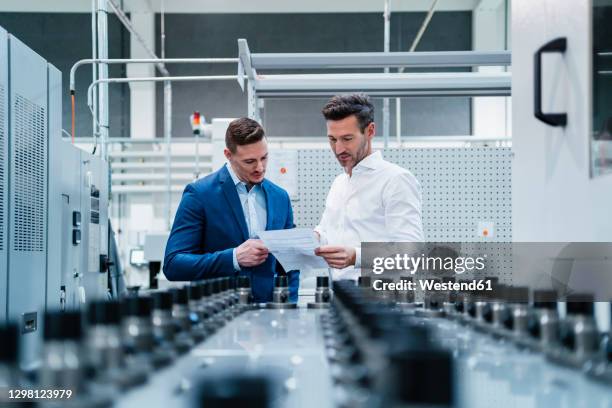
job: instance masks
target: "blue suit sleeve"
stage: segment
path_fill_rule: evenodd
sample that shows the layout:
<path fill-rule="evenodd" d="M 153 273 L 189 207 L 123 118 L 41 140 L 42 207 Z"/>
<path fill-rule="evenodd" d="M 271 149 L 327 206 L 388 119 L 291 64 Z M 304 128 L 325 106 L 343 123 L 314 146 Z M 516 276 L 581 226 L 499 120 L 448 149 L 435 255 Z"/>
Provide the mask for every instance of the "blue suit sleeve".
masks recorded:
<path fill-rule="evenodd" d="M 233 262 L 233 248 L 210 253 L 202 253 L 202 238 L 206 224 L 206 219 L 202 201 L 194 187 L 190 183 L 185 189 L 175 217 L 174 223 L 167 244 L 165 253 L 163 271 L 168 280 L 175 281 L 181 281 L 196 280 L 218 276 L 223 276 L 234 271 Z"/>
<path fill-rule="evenodd" d="M 296 303 L 298 299 L 299 284 L 300 270 L 292 270 L 287 272 L 288 277 L 290 302 Z M 287 193 L 288 214 L 284 229 L 291 229 L 296 227 L 294 223 L 292 207 L 290 199 Z"/>

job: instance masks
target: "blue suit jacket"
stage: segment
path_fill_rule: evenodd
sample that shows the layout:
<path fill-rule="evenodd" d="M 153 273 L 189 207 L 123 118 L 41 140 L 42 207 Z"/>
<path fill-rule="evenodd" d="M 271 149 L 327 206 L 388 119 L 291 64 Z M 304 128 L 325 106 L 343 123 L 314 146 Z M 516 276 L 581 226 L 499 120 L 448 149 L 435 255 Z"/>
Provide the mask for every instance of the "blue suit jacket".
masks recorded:
<path fill-rule="evenodd" d="M 163 270 L 166 277 L 172 281 L 188 281 L 223 276 L 246 275 L 250 277 L 255 302 L 264 302 L 272 300 L 273 282 L 276 273 L 282 271 L 281 266 L 271 254 L 263 264 L 250 268 L 243 268 L 238 274 L 233 268 L 233 249 L 248 240 L 248 231 L 243 211 L 236 188 L 227 169 L 224 165 L 220 170 L 190 184 L 185 188 L 166 247 Z M 287 192 L 265 178 L 261 185 L 266 196 L 267 216 L 266 230 L 273 230 L 294 228 L 292 208 Z M 288 271 L 291 301 L 296 301 L 299 283 L 299 271 Z"/>

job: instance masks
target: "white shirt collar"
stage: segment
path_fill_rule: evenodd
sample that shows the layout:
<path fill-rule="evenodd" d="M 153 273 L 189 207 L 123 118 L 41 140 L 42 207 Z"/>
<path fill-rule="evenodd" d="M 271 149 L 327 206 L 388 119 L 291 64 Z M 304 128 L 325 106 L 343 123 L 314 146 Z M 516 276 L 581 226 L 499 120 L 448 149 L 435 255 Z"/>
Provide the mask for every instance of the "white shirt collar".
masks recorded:
<path fill-rule="evenodd" d="M 239 185 L 237 184 L 243 183 L 238 177 L 235 173 L 230 163 L 228 162 L 226 165 L 228 171 L 234 183 L 234 185 Z"/>
<path fill-rule="evenodd" d="M 353 173 L 357 172 L 358 173 L 367 169 L 375 170 L 378 169 L 384 160 L 380 150 L 374 152 L 367 156 L 358 163 L 353 169 Z"/>

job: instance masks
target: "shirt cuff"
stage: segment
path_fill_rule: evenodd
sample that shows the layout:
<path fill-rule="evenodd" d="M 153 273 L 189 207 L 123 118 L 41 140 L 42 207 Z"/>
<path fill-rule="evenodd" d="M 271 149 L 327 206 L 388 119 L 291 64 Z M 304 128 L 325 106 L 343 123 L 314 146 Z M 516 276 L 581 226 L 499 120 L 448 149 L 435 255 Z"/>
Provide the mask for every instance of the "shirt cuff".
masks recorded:
<path fill-rule="evenodd" d="M 319 234 L 319 245 L 327 245 L 327 240 L 323 231 L 323 229 L 318 226 L 314 228 L 315 229 L 313 230 Z"/>
<path fill-rule="evenodd" d="M 240 271 L 241 269 L 237 259 L 237 248 L 234 248 L 232 253 L 233 261 L 233 266 L 235 271 Z"/>
<path fill-rule="evenodd" d="M 361 247 L 359 246 L 360 247 L 355 247 L 355 252 L 356 254 L 355 259 L 355 263 L 354 267 L 357 268 L 361 268 Z"/>

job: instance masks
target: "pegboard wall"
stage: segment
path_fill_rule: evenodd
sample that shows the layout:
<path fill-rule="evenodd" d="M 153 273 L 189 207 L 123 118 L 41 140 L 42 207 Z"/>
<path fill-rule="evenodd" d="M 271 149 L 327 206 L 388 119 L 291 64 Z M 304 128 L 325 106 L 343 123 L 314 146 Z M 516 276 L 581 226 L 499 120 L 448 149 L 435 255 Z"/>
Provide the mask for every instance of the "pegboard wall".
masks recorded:
<path fill-rule="evenodd" d="M 425 240 L 429 242 L 512 242 L 511 195 L 511 147 L 463 147 L 459 148 L 423 148 L 387 149 L 382 152 L 385 159 L 411 171 L 420 182 L 422 193 L 422 215 Z M 334 179 L 342 170 L 330 149 L 303 149 L 298 151 L 299 199 L 293 202 L 294 216 L 297 227 L 313 227 L 317 225 L 323 211 L 328 191 Z M 498 254 L 491 262 L 487 272 L 504 280 L 509 280 L 509 254 Z M 488 236 L 482 235 L 485 228 Z"/>
<path fill-rule="evenodd" d="M 507 147 L 471 147 L 467 148 L 430 148 L 388 149 L 383 151 L 384 158 L 411 171 L 421 184 L 423 204 L 422 213 L 425 238 L 427 242 L 508 242 L 512 240 L 511 223 L 511 149 Z M 315 227 L 319 222 L 330 186 L 341 169 L 336 159 L 328 149 L 298 150 L 299 199 L 293 203 L 296 224 L 301 227 Z M 486 238 L 481 236 L 483 224 L 490 235 Z"/>

